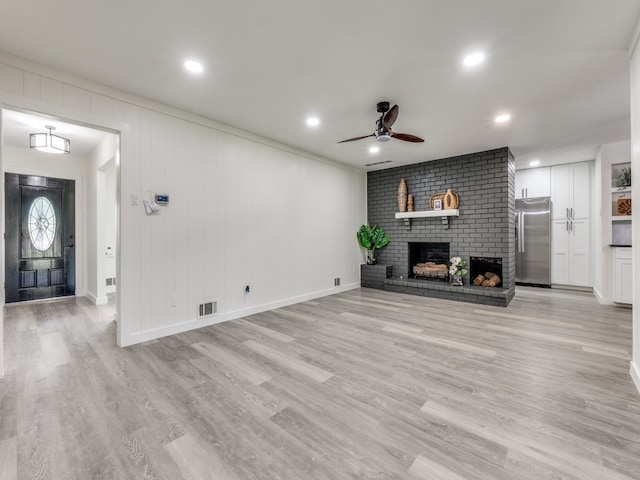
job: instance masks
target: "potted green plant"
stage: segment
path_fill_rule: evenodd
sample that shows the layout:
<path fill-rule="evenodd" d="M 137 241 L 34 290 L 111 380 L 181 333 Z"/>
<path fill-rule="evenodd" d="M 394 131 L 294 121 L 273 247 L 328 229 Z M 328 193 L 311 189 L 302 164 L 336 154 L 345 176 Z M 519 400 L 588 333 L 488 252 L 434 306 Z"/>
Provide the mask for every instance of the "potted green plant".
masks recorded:
<path fill-rule="evenodd" d="M 363 224 L 357 232 L 357 239 L 360 246 L 366 249 L 367 255 L 367 264 L 371 265 L 375 264 L 375 258 L 374 253 L 376 249 L 384 248 L 391 240 L 386 234 L 383 228 L 374 225 L 373 227 L 368 224 Z"/>

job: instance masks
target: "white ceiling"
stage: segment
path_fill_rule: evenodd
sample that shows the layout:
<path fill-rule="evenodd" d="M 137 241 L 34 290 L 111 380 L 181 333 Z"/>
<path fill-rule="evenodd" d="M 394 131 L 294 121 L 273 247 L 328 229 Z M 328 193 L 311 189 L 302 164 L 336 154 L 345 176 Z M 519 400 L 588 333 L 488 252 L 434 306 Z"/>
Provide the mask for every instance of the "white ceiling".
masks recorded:
<path fill-rule="evenodd" d="M 521 167 L 534 157 L 544 162 L 593 158 L 597 145 L 630 138 L 628 48 L 640 11 L 639 0 L 402 0 L 395 2 L 372 0 L 277 1 L 249 0 L 239 2 L 136 0 L 36 2 L 7 0 L 0 7 L 0 48 L 9 53 L 198 114 L 354 166 L 390 159 L 389 167 L 510 145 Z M 401 111 L 393 130 L 423 136 L 425 144 L 411 144 L 394 140 L 382 145 L 377 156 L 367 152 L 374 139 L 338 145 L 339 140 L 373 132 L 377 115 L 374 105 L 383 99 L 399 105 Z M 478 50 L 485 51 L 487 61 L 472 70 L 462 67 L 463 55 Z M 181 65 L 188 57 L 202 61 L 206 72 L 198 76 L 186 72 Z M 503 111 L 513 115 L 509 124 L 496 125 L 492 118 Z M 321 125 L 311 130 L 304 121 L 310 114 L 319 116 Z"/>

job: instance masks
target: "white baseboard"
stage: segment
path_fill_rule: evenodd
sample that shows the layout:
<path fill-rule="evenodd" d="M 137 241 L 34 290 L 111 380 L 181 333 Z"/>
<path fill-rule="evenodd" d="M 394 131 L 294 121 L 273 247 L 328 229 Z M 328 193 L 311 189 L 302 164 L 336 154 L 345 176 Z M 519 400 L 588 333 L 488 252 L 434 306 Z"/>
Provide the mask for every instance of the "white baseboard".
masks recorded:
<path fill-rule="evenodd" d="M 640 393 L 640 365 L 638 365 L 633 360 L 630 364 L 630 374 L 633 381 L 638 392 Z"/>
<path fill-rule="evenodd" d="M 601 305 L 613 305 L 613 301 L 609 298 L 605 298 L 596 287 L 593 287 L 593 291 L 594 295 L 598 301 Z"/>
<path fill-rule="evenodd" d="M 129 335 L 122 335 L 118 344 L 121 348 L 152 340 L 180 333 L 213 325 L 255 314 L 335 294 L 355 289 L 360 288 L 360 282 L 342 286 L 289 298 L 247 308 L 218 314 L 200 319 L 195 319 L 165 327 L 137 333 Z"/>
<path fill-rule="evenodd" d="M 86 292 L 86 297 L 95 305 L 102 305 L 108 303 L 108 298 L 105 296 L 101 297 L 97 297 L 91 293 L 90 292 Z"/>

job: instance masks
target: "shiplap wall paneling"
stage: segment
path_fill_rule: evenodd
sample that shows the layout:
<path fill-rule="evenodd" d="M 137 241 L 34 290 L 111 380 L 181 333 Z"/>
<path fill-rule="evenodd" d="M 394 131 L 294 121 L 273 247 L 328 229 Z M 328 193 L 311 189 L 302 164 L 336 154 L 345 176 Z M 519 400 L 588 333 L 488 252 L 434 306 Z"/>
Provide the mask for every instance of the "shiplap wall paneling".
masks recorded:
<path fill-rule="evenodd" d="M 167 228 L 168 214 L 166 206 L 161 206 L 159 212 L 145 217 L 150 227 L 147 233 L 148 242 L 151 258 L 149 272 L 151 277 L 145 284 L 150 287 L 151 306 L 150 310 L 149 329 L 163 328 L 168 326 L 167 315 L 169 294 L 168 290 L 167 261 L 169 254 L 167 247 L 167 237 L 169 233 Z M 168 159 L 166 154 L 167 148 L 167 116 L 153 111 L 150 118 L 149 138 L 149 155 L 141 157 L 143 161 L 142 170 L 143 174 L 143 180 L 148 182 L 144 187 L 150 201 L 155 201 L 154 194 L 166 192 L 166 171 Z"/>
<path fill-rule="evenodd" d="M 220 145 L 222 134 L 213 130 L 209 129 L 202 134 L 206 135 L 203 153 L 203 208 L 205 219 L 202 223 L 203 231 L 201 263 L 203 271 L 203 279 L 201 289 L 201 296 L 198 302 L 219 301 L 220 274 L 224 273 L 221 268 L 220 259 L 224 252 L 221 247 L 220 233 L 222 229 L 220 218 L 221 200 L 221 193 L 220 186 L 223 181 L 220 174 Z M 196 305 L 190 307 L 195 309 Z"/>
<path fill-rule="evenodd" d="M 23 92 L 24 96 L 37 100 L 41 100 L 41 76 L 28 72 L 24 72 L 23 83 Z"/>
<path fill-rule="evenodd" d="M 125 127 L 120 138 L 120 269 L 117 282 L 121 300 L 119 334 L 121 344 L 126 345 L 173 332 L 207 323 L 212 320 L 196 322 L 198 303 L 217 300 L 219 316 L 229 318 L 301 297 L 331 292 L 333 277 L 340 276 L 345 284 L 350 270 L 362 260 L 353 236 L 358 225 L 364 221 L 364 174 L 310 158 L 279 146 L 194 122 L 193 117 L 159 104 L 151 110 L 147 101 L 113 91 L 104 95 L 105 89 L 82 80 L 75 84 L 63 82 L 50 70 L 42 77 L 37 66 L 25 71 L 2 61 L 0 65 L 0 91 L 43 103 L 42 113 L 61 115 L 72 122 L 76 112 L 104 120 L 105 124 L 120 123 Z M 147 192 L 170 194 L 171 203 L 157 216 L 145 216 L 142 200 Z M 140 205 L 131 205 L 131 193 L 139 194 Z M 171 295 L 176 296 L 176 306 L 169 306 Z M 251 285 L 251 294 L 244 294 L 245 285 Z"/>
<path fill-rule="evenodd" d="M 121 158 L 120 171 L 121 193 L 121 218 L 120 227 L 121 249 L 120 255 L 122 271 L 118 282 L 121 298 L 121 316 L 124 320 L 121 325 L 121 333 L 122 341 L 126 343 L 134 333 L 138 333 L 142 331 L 141 314 L 143 307 L 148 309 L 148 304 L 144 304 L 141 292 L 141 283 L 145 268 L 148 268 L 141 257 L 142 243 L 142 229 L 144 218 L 144 210 L 142 205 L 140 159 L 142 153 L 141 142 L 141 123 L 140 108 L 130 104 L 124 104 L 122 112 L 123 121 L 128 125 L 128 132 L 121 135 Z M 140 201 L 138 206 L 131 205 L 131 193 L 138 193 Z"/>

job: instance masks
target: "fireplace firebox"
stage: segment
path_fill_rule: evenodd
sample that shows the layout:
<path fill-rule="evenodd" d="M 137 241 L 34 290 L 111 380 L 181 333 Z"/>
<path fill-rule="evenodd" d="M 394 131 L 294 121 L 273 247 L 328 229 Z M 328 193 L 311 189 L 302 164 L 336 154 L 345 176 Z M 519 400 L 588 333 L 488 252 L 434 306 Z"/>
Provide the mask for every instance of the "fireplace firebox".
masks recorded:
<path fill-rule="evenodd" d="M 490 257 L 472 257 L 470 259 L 470 281 L 472 281 L 479 275 L 485 276 L 487 272 L 498 276 L 501 280 L 503 279 L 502 258 Z M 499 287 L 503 287 L 502 283 Z"/>
<path fill-rule="evenodd" d="M 448 281 L 448 263 L 450 258 L 449 243 L 443 242 L 409 242 L 409 260 L 408 264 L 409 268 L 408 277 L 411 278 L 439 280 Z M 413 268 L 420 265 L 424 267 Z"/>

